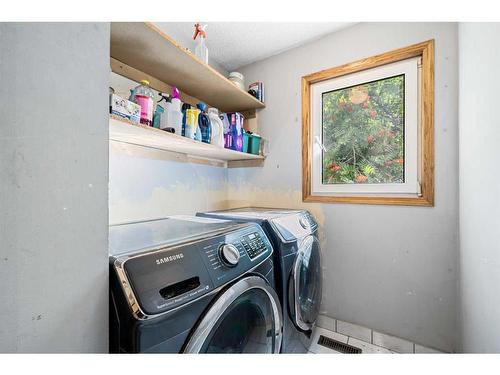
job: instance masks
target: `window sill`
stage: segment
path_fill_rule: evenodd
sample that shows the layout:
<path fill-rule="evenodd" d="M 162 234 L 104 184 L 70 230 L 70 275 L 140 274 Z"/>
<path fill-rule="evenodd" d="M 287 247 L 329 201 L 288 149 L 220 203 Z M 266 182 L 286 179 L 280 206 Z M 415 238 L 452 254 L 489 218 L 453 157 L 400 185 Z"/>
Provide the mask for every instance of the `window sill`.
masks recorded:
<path fill-rule="evenodd" d="M 320 203 L 338 203 L 359 204 L 382 205 L 392 205 L 415 206 L 434 206 L 434 202 L 432 198 L 421 196 L 408 197 L 386 196 L 362 196 L 344 195 L 340 196 L 324 195 L 313 195 L 303 194 L 303 202 Z"/>

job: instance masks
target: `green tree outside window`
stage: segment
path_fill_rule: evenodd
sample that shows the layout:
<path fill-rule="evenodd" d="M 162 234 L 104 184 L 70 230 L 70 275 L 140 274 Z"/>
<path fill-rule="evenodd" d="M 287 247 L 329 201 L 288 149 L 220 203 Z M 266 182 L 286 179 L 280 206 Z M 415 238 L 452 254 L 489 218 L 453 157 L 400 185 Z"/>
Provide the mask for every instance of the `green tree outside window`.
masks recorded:
<path fill-rule="evenodd" d="M 322 140 L 324 148 L 322 160 L 322 178 L 323 184 L 380 183 L 404 183 L 404 74 L 356 86 L 335 90 L 322 94 Z"/>

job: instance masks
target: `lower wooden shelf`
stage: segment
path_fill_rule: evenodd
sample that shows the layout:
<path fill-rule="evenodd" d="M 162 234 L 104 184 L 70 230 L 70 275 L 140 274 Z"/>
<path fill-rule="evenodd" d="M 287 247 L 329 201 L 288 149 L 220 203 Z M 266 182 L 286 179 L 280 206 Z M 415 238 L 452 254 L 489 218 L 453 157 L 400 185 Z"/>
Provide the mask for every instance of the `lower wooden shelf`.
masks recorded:
<path fill-rule="evenodd" d="M 220 162 L 225 166 L 230 167 L 253 167 L 258 166 L 265 160 L 264 156 L 245 153 L 223 148 L 197 141 L 158 129 L 146 126 L 132 124 L 126 121 L 111 116 L 109 123 L 109 140 L 172 152 L 186 155 L 195 158 L 214 160 Z"/>

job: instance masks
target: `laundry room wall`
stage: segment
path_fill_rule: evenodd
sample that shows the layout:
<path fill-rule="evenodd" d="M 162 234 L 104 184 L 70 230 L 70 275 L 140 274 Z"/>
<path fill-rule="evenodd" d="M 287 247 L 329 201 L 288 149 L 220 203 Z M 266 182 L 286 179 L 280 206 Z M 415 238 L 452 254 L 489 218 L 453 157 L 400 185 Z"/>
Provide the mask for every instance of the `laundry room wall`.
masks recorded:
<path fill-rule="evenodd" d="M 223 209 L 227 207 L 227 169 L 201 164 L 176 161 L 174 156 L 162 151 L 110 141 L 109 217 L 110 224 L 152 219 L 173 215 L 192 215 L 200 211 Z"/>
<path fill-rule="evenodd" d="M 267 107 L 259 112 L 261 135 L 270 141 L 270 152 L 263 168 L 230 169 L 228 173 L 228 196 L 230 206 L 249 205 L 292 207 L 308 207 L 320 220 L 324 247 L 324 290 L 322 310 L 325 315 L 361 325 L 446 351 L 454 351 L 457 346 L 457 312 L 458 191 L 457 60 L 457 25 L 452 23 L 368 23 L 355 25 L 308 44 L 239 69 L 245 76 L 246 82 L 261 81 L 265 83 Z M 301 77 L 307 74 L 434 38 L 436 43 L 435 92 L 435 207 L 378 206 L 343 204 L 303 204 L 301 196 Z"/>
<path fill-rule="evenodd" d="M 500 201 L 498 193 L 500 189 L 500 178 L 497 171 L 500 160 L 498 149 L 500 142 L 500 129 L 498 125 L 498 89 L 500 82 L 498 71 L 500 64 L 500 50 L 491 46 L 497 45 L 500 32 L 500 24 L 461 23 L 459 29 L 460 69 L 459 73 L 460 85 L 460 254 L 460 277 L 462 350 L 466 352 L 487 353 L 500 353 L 500 300 L 498 289 L 500 282 Z"/>
<path fill-rule="evenodd" d="M 108 352 L 108 209 L 108 124 L 107 93 L 109 82 L 109 23 L 0 23 L 0 111 L 2 119 L 0 125 L 0 269 L 0 352 L 77 352 Z"/>

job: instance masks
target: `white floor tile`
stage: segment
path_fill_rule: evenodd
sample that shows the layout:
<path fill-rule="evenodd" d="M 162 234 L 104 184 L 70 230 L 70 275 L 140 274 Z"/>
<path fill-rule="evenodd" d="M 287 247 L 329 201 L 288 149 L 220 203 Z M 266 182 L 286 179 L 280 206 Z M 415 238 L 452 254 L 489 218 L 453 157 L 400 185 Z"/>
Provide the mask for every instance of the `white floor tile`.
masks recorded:
<path fill-rule="evenodd" d="M 348 342 L 348 344 L 361 349 L 362 350 L 362 354 L 389 354 L 393 353 L 393 352 L 387 349 L 380 347 L 377 346 L 352 337 L 349 337 Z"/>
<path fill-rule="evenodd" d="M 326 329 L 330 330 L 331 331 L 335 331 L 335 319 L 332 318 L 324 315 L 319 315 L 316 322 L 316 326 Z"/>
<path fill-rule="evenodd" d="M 400 353 L 414 353 L 414 345 L 412 342 L 393 336 L 385 334 L 375 331 L 373 331 L 373 337 L 372 344 Z"/>
<path fill-rule="evenodd" d="M 371 340 L 372 330 L 368 328 L 351 323 L 345 322 L 346 321 L 337 320 L 337 332 L 341 334 L 356 338 L 364 341 L 369 343 Z"/>
<path fill-rule="evenodd" d="M 415 344 L 415 353 L 420 354 L 442 354 L 444 353 L 440 351 L 435 349 Z"/>

